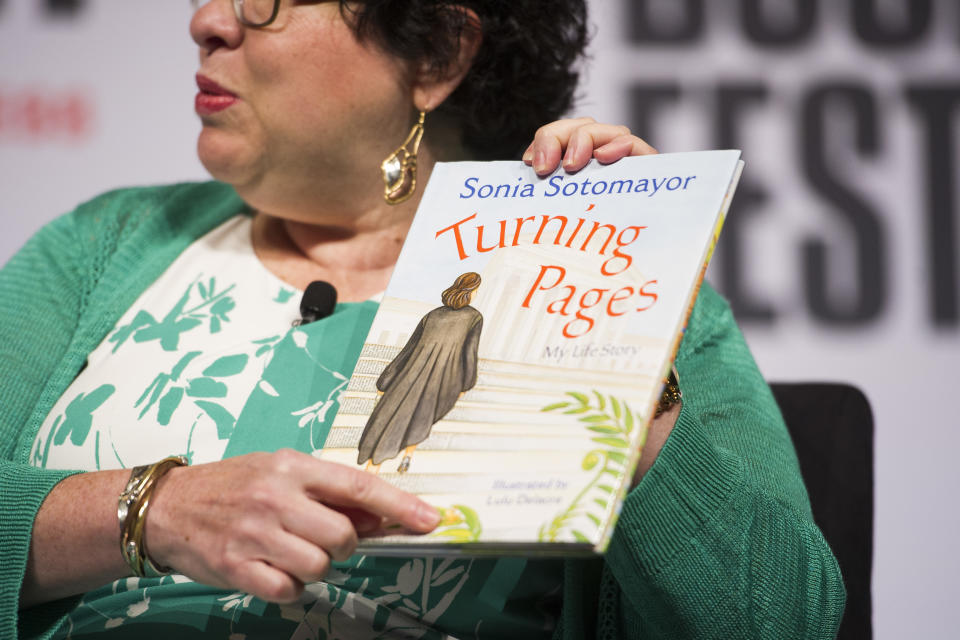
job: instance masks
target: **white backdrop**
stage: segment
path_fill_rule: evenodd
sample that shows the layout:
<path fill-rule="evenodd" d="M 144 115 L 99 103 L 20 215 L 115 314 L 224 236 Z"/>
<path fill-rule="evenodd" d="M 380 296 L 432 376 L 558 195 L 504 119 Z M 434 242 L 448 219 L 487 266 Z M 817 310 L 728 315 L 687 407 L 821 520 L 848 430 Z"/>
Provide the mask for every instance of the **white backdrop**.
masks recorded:
<path fill-rule="evenodd" d="M 577 113 L 632 125 L 662 151 L 740 146 L 749 164 L 710 278 L 731 297 L 762 369 L 771 380 L 851 380 L 868 393 L 876 415 L 876 492 L 874 618 L 877 639 L 952 637 L 959 562 L 952 549 L 960 523 L 954 497 L 960 483 L 958 423 L 950 406 L 959 352 L 957 186 L 960 138 L 960 6 L 953 0 L 592 0 L 595 39 Z M 198 126 L 193 111 L 195 51 L 187 33 L 188 1 L 0 0 L 0 262 L 4 262 L 38 226 L 81 201 L 112 187 L 205 177 L 192 151 Z M 810 243 L 823 245 L 827 278 L 821 283 L 803 249 Z"/>

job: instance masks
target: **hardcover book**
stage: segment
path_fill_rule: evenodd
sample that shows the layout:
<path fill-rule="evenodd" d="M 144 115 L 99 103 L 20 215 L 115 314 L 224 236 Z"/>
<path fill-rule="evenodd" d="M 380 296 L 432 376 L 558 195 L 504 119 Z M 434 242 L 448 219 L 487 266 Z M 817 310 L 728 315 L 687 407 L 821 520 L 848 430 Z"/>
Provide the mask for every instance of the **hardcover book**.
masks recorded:
<path fill-rule="evenodd" d="M 427 535 L 396 533 L 361 540 L 359 551 L 367 554 L 456 553 L 588 554 L 606 551 L 664 385 L 742 167 L 739 151 L 708 151 L 627 158 L 606 167 L 593 162 L 575 175 L 559 171 L 543 179 L 521 162 L 437 163 L 329 433 L 321 458 L 363 468 L 435 505 L 444 517 L 439 528 Z"/>

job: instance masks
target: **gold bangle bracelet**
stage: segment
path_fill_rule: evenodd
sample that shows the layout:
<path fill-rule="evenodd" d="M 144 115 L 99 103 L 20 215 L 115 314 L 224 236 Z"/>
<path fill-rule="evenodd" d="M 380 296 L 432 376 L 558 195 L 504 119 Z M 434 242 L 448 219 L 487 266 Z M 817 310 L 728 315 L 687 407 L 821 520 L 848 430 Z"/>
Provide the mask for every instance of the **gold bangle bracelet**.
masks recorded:
<path fill-rule="evenodd" d="M 130 478 L 118 501 L 118 518 L 121 532 L 120 539 L 121 552 L 133 574 L 138 577 L 156 577 L 169 574 L 170 568 L 157 568 L 150 559 L 146 548 L 145 533 L 146 517 L 153 491 L 161 478 L 172 468 L 187 465 L 189 461 L 183 456 L 171 456 L 151 465 L 136 467 L 132 470 Z"/>

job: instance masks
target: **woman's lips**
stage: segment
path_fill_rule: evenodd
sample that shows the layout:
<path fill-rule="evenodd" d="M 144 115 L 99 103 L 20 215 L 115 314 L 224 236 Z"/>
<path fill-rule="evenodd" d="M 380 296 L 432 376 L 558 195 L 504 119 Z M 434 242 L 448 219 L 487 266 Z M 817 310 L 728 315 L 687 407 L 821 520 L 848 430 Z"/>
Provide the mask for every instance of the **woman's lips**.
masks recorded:
<path fill-rule="evenodd" d="M 222 87 L 212 80 L 198 73 L 196 76 L 196 82 L 199 89 L 195 99 L 195 109 L 199 116 L 209 115 L 218 112 L 227 108 L 239 100 L 236 95 Z"/>

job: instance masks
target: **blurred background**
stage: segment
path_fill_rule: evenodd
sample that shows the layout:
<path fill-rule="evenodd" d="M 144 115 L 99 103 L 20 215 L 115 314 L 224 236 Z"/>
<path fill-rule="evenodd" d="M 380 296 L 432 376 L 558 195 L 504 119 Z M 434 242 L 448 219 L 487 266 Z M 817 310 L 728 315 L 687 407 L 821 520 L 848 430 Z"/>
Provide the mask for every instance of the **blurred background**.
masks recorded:
<path fill-rule="evenodd" d="M 959 562 L 953 550 L 960 524 L 955 495 L 960 486 L 958 422 L 950 398 L 957 386 L 960 357 L 960 244 L 958 192 L 960 133 L 960 1 L 938 0 L 592 0 L 594 36 L 576 113 L 626 124 L 662 151 L 743 148 L 747 167 L 708 277 L 730 300 L 764 373 L 772 380 L 846 381 L 858 385 L 871 400 L 876 419 L 876 495 L 873 594 L 875 638 L 953 638 Z M 143 0 L 0 0 L 0 264 L 6 261 L 40 225 L 86 199 L 113 187 L 205 178 L 193 150 L 198 123 L 193 113 L 195 50 L 187 31 L 191 12 L 189 0 L 150 2 Z"/>

